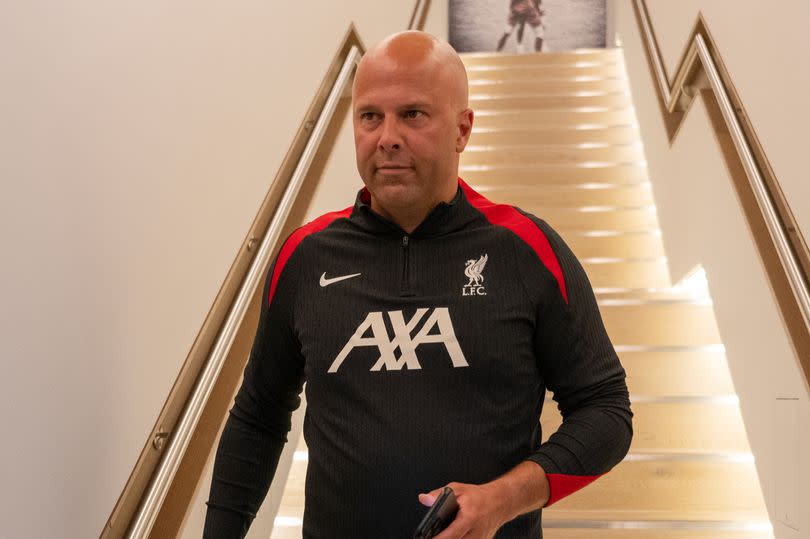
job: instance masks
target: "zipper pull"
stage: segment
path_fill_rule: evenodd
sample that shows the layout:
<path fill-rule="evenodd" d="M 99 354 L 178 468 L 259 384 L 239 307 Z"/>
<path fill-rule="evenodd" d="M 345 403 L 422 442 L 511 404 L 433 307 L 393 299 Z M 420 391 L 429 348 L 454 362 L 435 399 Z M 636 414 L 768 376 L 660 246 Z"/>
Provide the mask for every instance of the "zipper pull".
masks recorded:
<path fill-rule="evenodd" d="M 409 242 L 410 238 L 407 234 L 402 237 L 402 259 L 403 263 L 402 270 L 402 276 L 400 296 L 403 297 L 410 297 L 414 295 L 413 291 L 411 290 L 410 279 L 410 255 Z"/>

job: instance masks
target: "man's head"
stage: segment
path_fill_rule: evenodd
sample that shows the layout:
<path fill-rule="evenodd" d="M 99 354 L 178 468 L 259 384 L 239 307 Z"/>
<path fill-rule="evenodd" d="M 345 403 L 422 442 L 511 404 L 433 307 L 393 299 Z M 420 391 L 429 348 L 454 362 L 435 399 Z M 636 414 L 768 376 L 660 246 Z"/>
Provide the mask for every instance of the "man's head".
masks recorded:
<path fill-rule="evenodd" d="M 423 217 L 440 202 L 450 200 L 456 193 L 459 155 L 467 144 L 472 126 L 473 114 L 468 107 L 468 91 L 466 71 L 460 58 L 450 45 L 422 32 L 408 31 L 391 36 L 369 50 L 359 62 L 352 91 L 354 135 L 358 170 L 372 197 L 372 209 L 397 221 Z"/>

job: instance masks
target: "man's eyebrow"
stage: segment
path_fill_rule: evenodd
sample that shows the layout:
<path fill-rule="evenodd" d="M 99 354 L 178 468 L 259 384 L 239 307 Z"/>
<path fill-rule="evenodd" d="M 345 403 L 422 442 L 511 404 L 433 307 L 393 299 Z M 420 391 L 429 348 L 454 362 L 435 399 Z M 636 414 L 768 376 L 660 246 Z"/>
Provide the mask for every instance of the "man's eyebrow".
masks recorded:
<path fill-rule="evenodd" d="M 402 105 L 399 109 L 403 110 L 420 109 L 425 109 L 430 108 L 430 104 L 428 102 L 416 101 Z"/>
<path fill-rule="evenodd" d="M 397 110 L 404 111 L 416 109 L 423 110 L 427 110 L 431 108 L 430 102 L 424 101 L 413 101 L 397 106 Z M 382 109 L 378 106 L 370 103 L 361 103 L 355 107 L 355 113 L 360 114 L 367 112 L 377 112 Z"/>
<path fill-rule="evenodd" d="M 372 104 L 362 103 L 355 107 L 356 112 L 374 111 L 379 109 L 380 108 Z"/>

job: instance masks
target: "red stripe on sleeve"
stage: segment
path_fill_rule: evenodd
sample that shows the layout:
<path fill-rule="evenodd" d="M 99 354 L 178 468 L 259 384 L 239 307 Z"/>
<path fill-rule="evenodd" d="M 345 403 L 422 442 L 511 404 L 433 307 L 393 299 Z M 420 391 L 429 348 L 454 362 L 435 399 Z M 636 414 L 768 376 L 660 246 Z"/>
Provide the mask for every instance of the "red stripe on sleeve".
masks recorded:
<path fill-rule="evenodd" d="M 547 474 L 547 478 L 549 482 L 550 490 L 550 497 L 545 507 L 549 506 L 563 498 L 584 487 L 605 474 L 590 476 L 576 476 L 560 474 Z"/>
<path fill-rule="evenodd" d="M 337 219 L 350 217 L 352 206 L 341 211 L 329 213 L 323 215 L 310 222 L 294 231 L 290 236 L 282 247 L 277 258 L 272 276 L 268 298 L 268 305 L 272 302 L 278 281 L 285 265 L 303 239 L 309 235 L 320 231 L 324 229 Z"/>
<path fill-rule="evenodd" d="M 547 237 L 530 219 L 519 212 L 511 206 L 495 203 L 487 199 L 468 186 L 460 177 L 459 184 L 473 207 L 481 211 L 492 224 L 504 227 L 515 233 L 534 250 L 547 269 L 553 274 L 557 281 L 564 300 L 568 303 L 565 280 L 557 257 L 551 247 Z"/>

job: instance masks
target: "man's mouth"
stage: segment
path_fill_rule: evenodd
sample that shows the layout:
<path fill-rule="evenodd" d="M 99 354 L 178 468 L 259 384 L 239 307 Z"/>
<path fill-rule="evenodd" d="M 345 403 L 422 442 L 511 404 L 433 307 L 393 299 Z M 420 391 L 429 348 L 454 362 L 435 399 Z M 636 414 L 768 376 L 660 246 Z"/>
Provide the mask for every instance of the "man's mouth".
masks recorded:
<path fill-rule="evenodd" d="M 409 170 L 411 167 L 395 164 L 383 164 L 378 166 L 377 167 L 377 171 L 389 173 L 392 172 L 394 173 Z"/>

